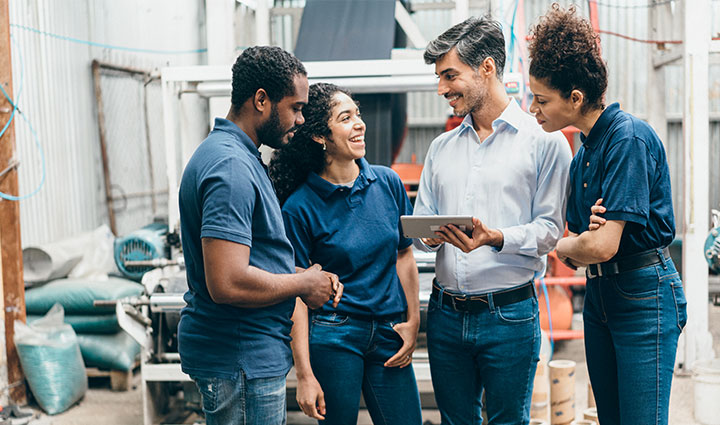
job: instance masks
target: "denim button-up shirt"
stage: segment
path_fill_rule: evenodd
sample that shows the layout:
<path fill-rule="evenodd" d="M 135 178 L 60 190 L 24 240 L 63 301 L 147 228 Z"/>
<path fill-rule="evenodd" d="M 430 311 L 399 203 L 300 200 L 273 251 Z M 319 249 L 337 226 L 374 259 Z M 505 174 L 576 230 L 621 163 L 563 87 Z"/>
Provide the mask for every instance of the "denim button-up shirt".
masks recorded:
<path fill-rule="evenodd" d="M 448 290 L 471 294 L 505 289 L 529 281 L 544 271 L 546 254 L 555 247 L 564 230 L 564 216 L 568 187 L 568 172 L 571 159 L 571 152 L 568 142 L 559 132 L 545 133 L 532 117 L 522 111 L 516 101 L 511 100 L 505 110 L 492 124 L 493 132 L 482 142 L 474 129 L 471 115 L 467 115 L 460 126 L 437 137 L 429 148 L 421 178 L 414 215 L 471 215 L 478 218 L 489 227 L 501 230 L 504 236 L 504 245 L 500 250 L 487 246 L 480 247 L 467 254 L 446 242 L 438 250 L 436 260 L 436 275 L 439 282 Z M 415 241 L 416 247 L 428 250 L 421 242 Z"/>

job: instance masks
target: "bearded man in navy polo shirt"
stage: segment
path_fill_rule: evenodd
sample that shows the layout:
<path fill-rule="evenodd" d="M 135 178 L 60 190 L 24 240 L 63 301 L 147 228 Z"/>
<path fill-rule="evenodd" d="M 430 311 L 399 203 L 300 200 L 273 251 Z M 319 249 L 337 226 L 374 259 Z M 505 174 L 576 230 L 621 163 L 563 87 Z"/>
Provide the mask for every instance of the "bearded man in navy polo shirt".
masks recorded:
<path fill-rule="evenodd" d="M 342 294 L 342 286 L 335 275 L 321 271 L 317 265 L 295 273 L 293 249 L 285 234 L 280 207 L 258 149 L 261 143 L 276 149 L 287 143 L 304 120 L 302 110 L 308 99 L 308 82 L 305 69 L 297 58 L 277 47 L 253 47 L 245 50 L 233 66 L 231 109 L 225 119 L 217 118 L 212 132 L 199 146 L 188 163 L 183 175 L 179 195 L 182 242 L 186 264 L 189 289 L 184 298 L 188 306 L 182 310 L 178 333 L 182 370 L 194 379 L 202 396 L 202 403 L 208 425 L 243 423 L 277 425 L 286 423 L 285 400 L 285 377 L 292 365 L 290 346 L 291 317 L 297 296 L 314 309 L 332 298 L 336 306 Z"/>

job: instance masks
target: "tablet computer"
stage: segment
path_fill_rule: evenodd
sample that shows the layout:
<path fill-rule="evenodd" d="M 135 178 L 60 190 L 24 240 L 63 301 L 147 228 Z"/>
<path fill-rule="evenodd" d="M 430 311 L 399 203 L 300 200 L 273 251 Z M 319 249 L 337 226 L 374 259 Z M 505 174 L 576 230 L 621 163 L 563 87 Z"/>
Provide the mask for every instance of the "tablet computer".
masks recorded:
<path fill-rule="evenodd" d="M 418 216 L 402 215 L 401 220 L 404 236 L 410 238 L 438 238 L 436 233 L 443 225 L 452 224 L 459 228 L 463 232 L 470 234 L 473 228 L 472 216 L 431 215 L 427 216 Z"/>

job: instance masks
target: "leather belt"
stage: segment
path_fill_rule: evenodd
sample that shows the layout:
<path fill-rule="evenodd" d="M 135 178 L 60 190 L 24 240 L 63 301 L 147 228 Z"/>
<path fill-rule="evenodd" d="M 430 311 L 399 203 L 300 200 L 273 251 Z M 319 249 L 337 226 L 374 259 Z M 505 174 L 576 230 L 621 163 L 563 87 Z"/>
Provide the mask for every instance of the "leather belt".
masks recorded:
<path fill-rule="evenodd" d="M 488 298 L 488 294 L 474 295 L 468 295 L 452 293 L 442 291 L 434 278 L 431 297 L 439 303 L 460 312 L 478 312 L 488 310 L 489 306 Z M 532 282 L 528 283 L 518 287 L 491 293 L 494 306 L 501 306 L 510 304 L 525 300 L 533 296 L 534 292 L 534 286 Z"/>
<path fill-rule="evenodd" d="M 589 264 L 586 269 L 586 277 L 590 279 L 600 277 L 610 276 L 629 271 L 657 264 L 662 264 L 664 260 L 670 257 L 669 251 L 666 246 L 660 253 L 660 249 L 653 249 L 645 251 L 625 257 L 609 262 L 594 264 Z"/>

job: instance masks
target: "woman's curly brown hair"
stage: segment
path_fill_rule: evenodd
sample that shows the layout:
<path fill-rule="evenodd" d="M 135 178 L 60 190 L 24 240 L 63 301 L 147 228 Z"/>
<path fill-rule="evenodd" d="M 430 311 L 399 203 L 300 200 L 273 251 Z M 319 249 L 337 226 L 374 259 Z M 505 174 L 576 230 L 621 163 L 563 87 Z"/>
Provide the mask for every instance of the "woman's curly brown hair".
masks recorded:
<path fill-rule="evenodd" d="M 288 144 L 275 151 L 269 165 L 269 173 L 281 206 L 287 199 L 307 178 L 311 172 L 320 173 L 324 170 L 327 164 L 326 153 L 321 144 L 316 142 L 313 138 L 331 138 L 331 132 L 329 125 L 332 109 L 338 102 L 334 97 L 338 93 L 343 93 L 352 98 L 351 92 L 346 89 L 327 83 L 315 83 L 309 87 L 308 103 L 302 110 L 305 121 L 296 134 Z"/>
<path fill-rule="evenodd" d="M 528 49 L 531 62 L 529 70 L 530 75 L 551 88 L 558 90 L 564 98 L 568 98 L 573 90 L 580 90 L 585 95 L 585 102 L 582 107 L 583 112 L 604 108 L 603 99 L 607 86 L 607 68 L 601 56 L 598 41 L 598 37 L 588 20 L 578 16 L 573 5 L 564 10 L 555 2 L 548 13 L 540 18 L 539 23 L 532 28 Z"/>

